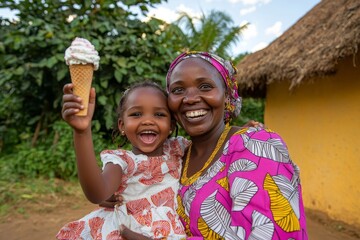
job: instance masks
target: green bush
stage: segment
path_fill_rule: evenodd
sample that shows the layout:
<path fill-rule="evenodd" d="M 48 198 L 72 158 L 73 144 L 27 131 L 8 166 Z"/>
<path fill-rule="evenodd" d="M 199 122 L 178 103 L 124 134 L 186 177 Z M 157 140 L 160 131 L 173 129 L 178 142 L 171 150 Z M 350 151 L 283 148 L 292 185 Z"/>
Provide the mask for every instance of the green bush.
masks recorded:
<path fill-rule="evenodd" d="M 237 119 L 233 119 L 235 120 L 231 124 L 241 126 L 243 125 L 248 122 L 248 121 L 253 120 L 264 123 L 264 115 L 265 101 L 264 99 L 256 98 L 244 98 L 242 103 L 242 107 L 241 112 Z"/>
<path fill-rule="evenodd" d="M 25 139 L 19 144 L 15 148 L 13 153 L 5 155 L 0 158 L 1 170 L 0 175 L 0 179 L 7 180 L 13 179 L 14 180 L 24 178 L 34 178 L 42 176 L 49 178 L 60 178 L 65 180 L 69 180 L 77 177 L 76 163 L 73 145 L 72 130 L 64 121 L 57 121 L 52 126 L 52 131 L 46 139 L 42 138 L 41 142 L 38 142 L 36 146 L 32 147 L 29 139 Z M 103 149 L 112 147 L 110 141 L 103 139 L 103 134 L 96 131 L 94 131 L 93 138 L 96 155 L 100 165 L 99 154 Z"/>
<path fill-rule="evenodd" d="M 184 46 L 184 35 L 157 18 L 146 22 L 140 21 L 138 14 L 130 10 L 136 8 L 143 13 L 163 0 L 127 0 L 117 4 L 109 0 L 95 1 L 55 1 L 45 0 L 40 4 L 35 4 L 31 1 L 20 0 L 18 1 L 0 1 L 0 9 L 5 7 L 17 11 L 18 20 L 14 21 L 0 18 L 0 165 L 0 180 L 16 182 L 20 178 L 28 177 L 33 178 L 37 177 L 71 179 L 76 177 L 76 167 L 71 129 L 60 117 L 63 85 L 70 81 L 69 71 L 64 62 L 64 52 L 74 38 L 78 36 L 88 38 L 96 47 L 101 57 L 99 71 L 95 72 L 93 85 L 97 92 L 97 104 L 93 124 L 93 138 L 96 155 L 105 148 L 115 148 L 111 142 L 111 130 L 116 108 L 122 91 L 137 80 L 150 79 L 163 84 L 169 63 Z M 263 122 L 264 101 L 255 99 L 245 99 L 241 115 L 232 124 L 240 126 L 252 119 Z M 180 135 L 186 134 L 180 130 Z"/>
<path fill-rule="evenodd" d="M 122 92 L 131 84 L 139 80 L 150 79 L 160 83 L 164 80 L 169 61 L 174 58 L 181 42 L 179 37 L 175 34 L 169 34 L 164 27 L 164 22 L 157 19 L 152 19 L 146 22 L 141 21 L 139 12 L 146 13 L 149 8 L 161 2 L 161 0 L 128 0 L 115 3 L 109 0 L 99 1 L 57 1 L 45 0 L 37 4 L 27 0 L 11 1 L 0 1 L 0 8 L 9 8 L 16 11 L 17 21 L 0 18 L 0 153 L 10 153 L 14 150 L 13 146 L 24 143 L 20 136 L 32 135 L 32 142 L 39 146 L 44 142 L 41 137 L 49 138 L 51 133 L 49 126 L 60 119 L 63 86 L 70 81 L 69 69 L 64 60 L 64 52 L 76 36 L 86 38 L 93 43 L 100 55 L 100 69 L 94 73 L 93 87 L 97 90 L 97 110 L 94 115 L 99 122 L 102 131 L 109 131 L 112 126 L 114 111 Z M 37 130 L 48 134 L 37 135 Z M 46 155 L 38 149 L 41 156 Z M 24 150 L 30 147 L 24 144 Z M 46 148 L 44 152 L 50 150 Z"/>

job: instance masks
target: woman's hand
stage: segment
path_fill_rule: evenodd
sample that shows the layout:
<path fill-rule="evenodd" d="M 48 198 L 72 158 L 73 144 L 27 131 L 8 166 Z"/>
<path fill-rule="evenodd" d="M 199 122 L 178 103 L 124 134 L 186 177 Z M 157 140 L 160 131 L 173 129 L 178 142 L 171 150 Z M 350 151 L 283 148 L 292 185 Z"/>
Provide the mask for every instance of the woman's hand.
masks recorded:
<path fill-rule="evenodd" d="M 95 98 L 96 94 L 94 88 L 91 89 L 89 99 L 88 113 L 87 116 L 78 116 L 74 114 L 78 113 L 83 107 L 82 103 L 81 105 L 82 100 L 81 98 L 73 94 L 73 84 L 69 83 L 64 86 L 63 91 L 64 95 L 63 95 L 62 118 L 76 131 L 81 132 L 91 127 L 91 120 L 94 112 L 95 104 Z"/>
<path fill-rule="evenodd" d="M 112 208 L 112 209 L 117 205 L 122 205 L 123 203 L 123 198 L 121 194 L 118 194 L 116 193 L 114 194 L 108 199 L 100 203 L 99 206 L 107 208 Z"/>
<path fill-rule="evenodd" d="M 128 240 L 151 240 L 151 238 L 144 236 L 138 233 L 132 231 L 123 225 L 120 226 L 121 232 L 120 234 L 123 239 Z M 123 198 L 121 194 L 114 193 L 109 199 L 108 199 L 100 203 L 99 206 L 109 208 L 113 208 L 117 205 L 122 205 L 123 203 Z"/>
<path fill-rule="evenodd" d="M 249 121 L 244 125 L 242 126 L 245 127 L 256 127 L 265 128 L 264 124 L 256 121 L 255 120 L 251 120 Z"/>

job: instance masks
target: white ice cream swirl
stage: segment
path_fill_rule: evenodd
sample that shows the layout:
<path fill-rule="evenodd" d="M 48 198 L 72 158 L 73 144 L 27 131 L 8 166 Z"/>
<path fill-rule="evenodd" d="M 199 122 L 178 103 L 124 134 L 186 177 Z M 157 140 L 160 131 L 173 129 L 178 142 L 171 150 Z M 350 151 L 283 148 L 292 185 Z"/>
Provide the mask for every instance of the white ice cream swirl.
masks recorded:
<path fill-rule="evenodd" d="M 94 66 L 94 70 L 96 70 L 99 68 L 99 64 L 100 58 L 98 53 L 95 48 L 87 39 L 76 37 L 71 44 L 71 46 L 66 49 L 65 54 L 65 61 L 67 65 L 80 64 L 93 64 Z"/>

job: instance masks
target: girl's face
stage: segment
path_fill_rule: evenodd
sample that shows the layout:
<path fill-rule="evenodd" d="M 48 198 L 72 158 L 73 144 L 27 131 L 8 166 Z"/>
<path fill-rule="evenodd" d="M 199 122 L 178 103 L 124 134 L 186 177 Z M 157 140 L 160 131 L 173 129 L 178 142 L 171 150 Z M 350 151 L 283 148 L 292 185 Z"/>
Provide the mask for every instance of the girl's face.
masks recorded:
<path fill-rule="evenodd" d="M 225 97 L 225 87 L 221 76 L 216 69 L 204 60 L 197 58 L 191 58 L 182 61 L 175 67 L 170 78 L 169 85 L 169 94 L 168 101 L 169 107 L 178 122 L 191 137 L 199 136 L 208 133 L 212 130 L 216 129 L 224 124 L 223 117 L 224 119 Z"/>
<path fill-rule="evenodd" d="M 132 145 L 133 149 L 132 149 L 135 154 L 144 154 L 150 156 L 158 156 L 163 154 L 163 144 L 172 129 L 171 120 L 171 115 L 167 105 L 167 100 L 163 93 L 162 93 L 157 89 L 150 87 L 141 87 L 135 89 L 129 93 L 124 104 L 124 110 L 122 115 L 118 122 L 119 131 L 124 131 L 126 136 Z"/>

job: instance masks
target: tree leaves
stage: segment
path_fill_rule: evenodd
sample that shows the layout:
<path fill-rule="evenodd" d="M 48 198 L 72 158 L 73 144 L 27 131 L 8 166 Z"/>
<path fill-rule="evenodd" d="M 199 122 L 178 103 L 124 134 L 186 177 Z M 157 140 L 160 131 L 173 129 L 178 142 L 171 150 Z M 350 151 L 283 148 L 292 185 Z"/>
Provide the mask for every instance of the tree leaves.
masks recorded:
<path fill-rule="evenodd" d="M 197 18 L 192 18 L 187 12 L 181 12 L 180 16 L 176 23 L 183 27 L 184 31 L 188 38 L 187 43 L 184 47 L 191 49 L 195 49 L 199 51 L 208 51 L 213 52 L 225 58 L 235 60 L 239 59 L 239 56 L 234 56 L 231 51 L 231 48 L 233 44 L 239 41 L 243 30 L 247 27 L 247 25 L 239 26 L 233 26 L 234 23 L 231 17 L 224 12 L 213 10 L 207 16 L 203 13 L 201 17 Z"/>
<path fill-rule="evenodd" d="M 0 123 L 6 130 L 0 132 L 0 139 L 10 129 L 16 129 L 18 137 L 23 131 L 32 134 L 37 123 L 27 121 L 37 116 L 42 116 L 44 122 L 51 123 L 60 119 L 62 89 L 64 84 L 70 82 L 69 70 L 64 61 L 64 52 L 74 38 L 78 36 L 86 38 L 94 44 L 100 55 L 100 69 L 94 73 L 93 85 L 97 90 L 98 104 L 94 118 L 99 120 L 101 126 L 100 131 L 111 133 L 112 124 L 116 119 L 114 110 L 117 105 L 116 96 L 132 83 L 147 78 L 161 83 L 165 77 L 166 71 L 170 61 L 174 58 L 177 51 L 174 46 L 181 41 L 177 35 L 169 36 L 161 26 L 163 22 L 159 20 L 151 20 L 147 22 L 140 21 L 137 17 L 136 8 L 144 13 L 148 11 L 148 7 L 156 5 L 161 0 L 128 0 L 118 4 L 108 0 L 100 1 L 54 1 L 46 0 L 38 5 L 26 0 L 0 2 L 0 7 L 7 7 L 17 12 L 17 20 L 12 22 L 8 19 L 0 20 L 0 90 L 0 104 L 4 104 L 10 96 L 16 101 L 24 104 L 8 106 L 6 113 L 0 112 Z M 46 138 L 52 129 L 47 129 L 50 124 L 43 124 L 40 136 Z M 4 143 L 5 148 L 12 149 L 7 143 L 20 142 L 19 138 Z"/>

